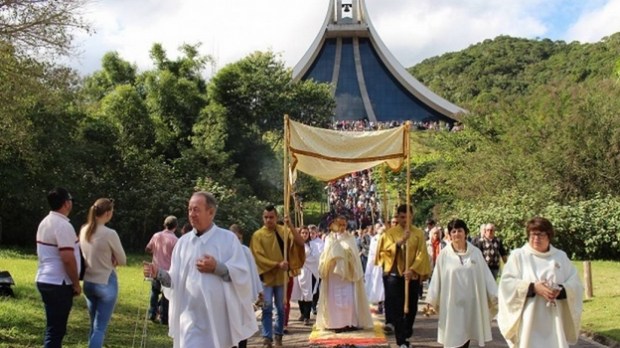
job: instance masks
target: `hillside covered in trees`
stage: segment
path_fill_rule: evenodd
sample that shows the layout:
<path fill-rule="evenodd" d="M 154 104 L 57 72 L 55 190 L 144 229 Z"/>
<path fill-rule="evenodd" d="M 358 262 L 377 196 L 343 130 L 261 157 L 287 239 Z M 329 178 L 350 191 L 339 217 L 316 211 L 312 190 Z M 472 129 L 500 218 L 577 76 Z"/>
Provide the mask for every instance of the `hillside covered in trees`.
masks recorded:
<path fill-rule="evenodd" d="M 592 250 L 598 250 L 596 257 L 617 258 L 620 238 L 620 75 L 620 32 L 593 44 L 565 43 L 560 41 L 519 39 L 503 36 L 474 45 L 464 50 L 428 59 L 409 69 L 412 74 L 435 92 L 469 110 L 462 118 L 466 131 L 419 138 L 421 153 L 416 154 L 416 199 L 425 210 L 423 214 L 444 218 L 462 216 L 473 225 L 489 221 L 498 223 L 513 247 L 524 241 L 522 225 L 525 220 L 536 214 L 551 216 L 563 233 L 557 243 L 561 246 L 571 246 L 570 251 L 577 256 L 592 256 Z"/>

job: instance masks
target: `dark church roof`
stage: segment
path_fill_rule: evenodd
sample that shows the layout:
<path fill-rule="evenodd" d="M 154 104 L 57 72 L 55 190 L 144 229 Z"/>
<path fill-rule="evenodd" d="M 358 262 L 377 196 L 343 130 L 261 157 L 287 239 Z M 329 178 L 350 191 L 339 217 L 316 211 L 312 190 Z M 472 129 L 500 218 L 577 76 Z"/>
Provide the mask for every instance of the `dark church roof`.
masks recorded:
<path fill-rule="evenodd" d="M 371 23 L 363 0 L 330 0 L 328 11 L 322 29 L 307 52 L 293 70 L 293 80 L 312 79 L 319 82 L 332 83 L 336 101 L 336 120 L 366 119 L 373 121 L 411 120 L 418 121 L 444 121 L 452 123 L 459 118 L 459 114 L 466 111 L 435 94 L 408 73 L 389 51 L 380 39 Z"/>

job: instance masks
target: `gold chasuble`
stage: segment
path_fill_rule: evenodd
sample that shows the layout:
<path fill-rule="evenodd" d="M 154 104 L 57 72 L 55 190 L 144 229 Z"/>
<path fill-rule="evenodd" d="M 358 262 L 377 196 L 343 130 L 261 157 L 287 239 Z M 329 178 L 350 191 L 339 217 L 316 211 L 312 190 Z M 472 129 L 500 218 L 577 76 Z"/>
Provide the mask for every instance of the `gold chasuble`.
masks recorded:
<path fill-rule="evenodd" d="M 284 260 L 284 256 L 275 232 L 264 227 L 254 232 L 251 240 L 250 247 L 256 263 L 258 271 L 264 285 L 269 287 L 285 285 L 286 280 L 286 271 L 279 269 L 278 264 Z M 305 253 L 304 246 L 298 246 L 293 242 L 294 236 L 290 230 L 280 225 L 276 225 L 276 231 L 283 243 L 287 241 L 288 246 L 284 246 L 288 249 L 289 274 L 292 277 L 298 275 L 305 261 Z"/>
<path fill-rule="evenodd" d="M 404 235 L 404 231 L 400 224 L 385 231 L 379 239 L 377 244 L 375 264 L 382 267 L 384 273 L 394 272 L 393 268 L 395 261 L 398 275 L 402 276 L 407 269 L 414 271 L 414 278 L 419 277 L 421 281 L 427 279 L 431 272 L 431 267 L 423 232 L 419 229 L 413 226 L 410 227 L 410 236 L 404 246 L 398 247 L 397 242 L 403 239 Z M 406 250 L 409 249 L 408 256 Z M 407 255 L 409 260 L 405 260 Z"/>

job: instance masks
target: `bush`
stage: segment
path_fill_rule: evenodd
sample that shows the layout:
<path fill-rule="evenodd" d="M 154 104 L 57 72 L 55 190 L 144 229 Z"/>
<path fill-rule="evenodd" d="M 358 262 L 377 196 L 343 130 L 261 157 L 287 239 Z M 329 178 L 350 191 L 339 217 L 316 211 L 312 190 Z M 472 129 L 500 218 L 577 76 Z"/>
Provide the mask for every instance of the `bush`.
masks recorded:
<path fill-rule="evenodd" d="M 534 216 L 542 216 L 552 221 L 555 231 L 555 237 L 551 244 L 563 250 L 574 259 L 605 260 L 620 260 L 620 197 L 606 196 L 597 196 L 591 199 L 580 201 L 565 205 L 551 202 L 545 205 L 527 197 L 516 199 L 506 196 L 506 199 L 500 199 L 496 202 L 490 203 L 477 202 L 472 204 L 461 202 L 453 205 L 449 212 L 444 216 L 457 216 L 467 222 L 473 236 L 478 234 L 478 225 L 485 223 L 494 223 L 497 228 L 497 235 L 503 239 L 507 248 L 512 249 L 522 246 L 527 240 L 525 233 L 525 223 Z M 447 222 L 450 218 L 446 217 L 442 219 Z"/>

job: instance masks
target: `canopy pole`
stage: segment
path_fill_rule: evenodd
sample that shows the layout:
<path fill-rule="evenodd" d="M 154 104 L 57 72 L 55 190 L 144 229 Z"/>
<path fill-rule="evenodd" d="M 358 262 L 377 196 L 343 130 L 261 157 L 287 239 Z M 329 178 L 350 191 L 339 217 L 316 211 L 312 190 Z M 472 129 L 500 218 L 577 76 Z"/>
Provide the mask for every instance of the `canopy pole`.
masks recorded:
<path fill-rule="evenodd" d="M 411 122 L 407 120 L 404 131 L 406 132 L 405 142 L 406 158 L 405 156 L 406 164 L 406 207 L 407 205 L 406 222 L 407 224 L 406 227 L 408 231 L 411 227 L 412 219 L 411 212 L 410 189 L 410 131 Z M 410 280 L 406 278 L 405 283 L 405 296 L 404 313 L 407 314 L 409 313 L 409 286 Z M 410 266 L 408 263 L 410 258 L 410 247 L 405 247 L 405 260 L 406 258 L 405 267 L 406 267 L 405 271 L 407 271 Z M 409 244 L 408 239 L 405 245 Z"/>
<path fill-rule="evenodd" d="M 387 187 L 385 169 L 387 166 L 387 164 L 384 164 L 381 169 L 382 179 L 383 200 L 384 220 L 384 224 L 386 227 L 388 230 L 387 226 L 390 222 L 389 218 L 388 205 Z"/>
<path fill-rule="evenodd" d="M 286 113 L 284 116 L 284 128 L 283 157 L 284 185 L 283 189 L 284 193 L 283 212 L 283 219 L 289 218 L 290 221 L 289 213 L 290 209 L 290 187 L 289 172 L 288 151 L 290 139 L 289 138 L 289 117 Z M 286 223 L 284 223 L 284 231 L 287 231 L 284 235 L 284 261 L 288 261 L 288 227 Z M 283 290 L 284 290 L 283 303 L 286 307 L 288 300 L 287 296 L 288 278 L 289 272 L 287 268 L 285 272 L 285 280 Z"/>

